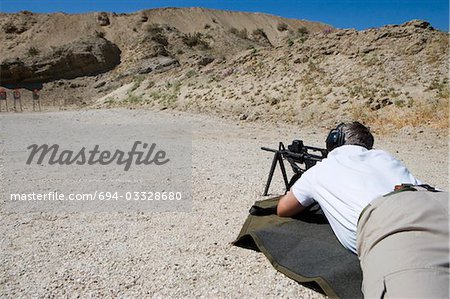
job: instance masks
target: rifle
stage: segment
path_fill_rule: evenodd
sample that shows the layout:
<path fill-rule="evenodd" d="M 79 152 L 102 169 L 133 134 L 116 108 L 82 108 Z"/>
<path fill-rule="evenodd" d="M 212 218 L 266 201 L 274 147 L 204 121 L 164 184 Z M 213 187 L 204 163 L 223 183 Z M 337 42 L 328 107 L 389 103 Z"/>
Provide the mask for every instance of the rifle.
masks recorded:
<path fill-rule="evenodd" d="M 294 183 L 300 178 L 302 174 L 318 162 L 327 157 L 328 152 L 326 149 L 310 146 L 305 146 L 302 140 L 293 140 L 292 144 L 288 145 L 288 149 L 286 149 L 283 143 L 279 142 L 278 150 L 272 149 L 265 147 L 261 147 L 262 150 L 274 152 L 274 156 L 263 195 L 267 196 L 269 188 L 277 163 L 281 166 L 280 167 L 287 192 Z M 283 160 L 288 161 L 294 173 L 293 177 L 288 182 L 286 171 Z M 310 152 L 315 152 L 314 154 Z"/>

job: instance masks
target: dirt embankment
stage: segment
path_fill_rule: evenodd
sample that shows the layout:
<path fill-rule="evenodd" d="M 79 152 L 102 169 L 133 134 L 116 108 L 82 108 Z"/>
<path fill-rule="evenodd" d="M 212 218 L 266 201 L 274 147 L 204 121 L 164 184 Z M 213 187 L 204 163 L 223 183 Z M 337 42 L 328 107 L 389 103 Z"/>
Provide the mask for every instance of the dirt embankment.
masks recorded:
<path fill-rule="evenodd" d="M 26 87 L 27 82 L 40 83 L 43 106 L 63 109 L 77 107 L 143 107 L 155 110 L 170 109 L 217 115 L 245 121 L 284 122 L 305 125 L 330 126 L 342 120 L 357 119 L 389 132 L 405 127 L 448 129 L 448 34 L 434 29 L 428 22 L 415 20 L 399 25 L 392 25 L 359 31 L 351 29 L 336 29 L 324 24 L 260 14 L 210 10 L 198 8 L 180 9 L 168 8 L 142 11 L 132 14 L 99 13 L 75 15 L 58 14 L 46 15 L 26 12 L 0 15 L 0 26 L 4 32 L 0 37 L 0 53 L 2 57 L 2 85 L 11 88 L 19 86 Z"/>

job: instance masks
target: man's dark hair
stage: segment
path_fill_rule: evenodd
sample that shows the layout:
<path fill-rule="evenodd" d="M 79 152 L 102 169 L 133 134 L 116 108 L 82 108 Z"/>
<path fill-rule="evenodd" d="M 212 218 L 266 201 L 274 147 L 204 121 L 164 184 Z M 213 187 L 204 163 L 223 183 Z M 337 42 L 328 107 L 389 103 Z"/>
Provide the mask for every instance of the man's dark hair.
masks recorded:
<path fill-rule="evenodd" d="M 374 138 L 370 131 L 370 129 L 359 122 L 355 121 L 356 122 L 345 123 L 342 128 L 342 131 L 345 135 L 345 140 L 344 145 L 357 145 L 362 146 L 368 149 L 372 149 L 374 142 Z"/>

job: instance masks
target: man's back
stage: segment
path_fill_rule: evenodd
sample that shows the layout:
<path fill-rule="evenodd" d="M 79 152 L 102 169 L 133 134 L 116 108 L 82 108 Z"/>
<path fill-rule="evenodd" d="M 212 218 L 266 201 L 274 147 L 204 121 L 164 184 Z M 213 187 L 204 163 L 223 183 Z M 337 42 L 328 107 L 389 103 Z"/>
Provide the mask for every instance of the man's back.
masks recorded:
<path fill-rule="evenodd" d="M 449 268 L 449 249 L 448 238 L 449 234 L 448 193 L 418 186 L 410 186 L 396 192 L 392 192 L 395 186 L 403 183 L 417 185 L 423 184 L 413 177 L 404 165 L 387 153 L 379 150 L 372 150 L 374 139 L 368 128 L 358 122 L 340 124 L 331 130 L 326 140 L 329 156 L 302 175 L 287 194 L 280 198 L 277 208 L 277 215 L 288 217 L 300 212 L 313 201 L 317 201 L 326 215 L 336 236 L 345 247 L 357 253 L 363 273 L 363 294 L 369 298 L 398 297 L 448 298 Z"/>
<path fill-rule="evenodd" d="M 403 164 L 385 151 L 377 150 L 368 150 L 362 146 L 352 145 L 343 145 L 330 152 L 328 157 L 306 172 L 294 185 L 291 190 L 296 198 L 303 206 L 307 206 L 315 201 L 319 203 L 339 241 L 347 248 L 356 253 L 356 229 L 358 218 L 364 208 L 373 200 L 393 190 L 394 186 L 402 183 L 421 184 L 407 169 Z"/>

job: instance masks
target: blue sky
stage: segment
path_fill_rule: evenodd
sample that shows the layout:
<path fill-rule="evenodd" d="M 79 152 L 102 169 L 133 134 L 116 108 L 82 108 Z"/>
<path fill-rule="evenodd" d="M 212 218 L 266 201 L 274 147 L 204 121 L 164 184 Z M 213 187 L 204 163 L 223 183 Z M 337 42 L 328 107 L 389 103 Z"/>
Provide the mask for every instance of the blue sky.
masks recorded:
<path fill-rule="evenodd" d="M 351 28 L 362 29 L 390 24 L 399 24 L 412 19 L 423 19 L 429 21 L 434 27 L 445 31 L 449 30 L 449 0 L 337 0 L 333 1 L 325 0 L 288 0 L 284 1 L 252 0 L 225 0 L 221 1 L 211 0 L 184 1 L 178 0 L 167 1 L 153 0 L 96 0 L 0 0 L 0 12 L 17 12 L 21 10 L 26 10 L 45 13 L 54 12 L 79 13 L 96 11 L 123 12 L 129 13 L 144 9 L 163 7 L 202 7 L 218 9 L 253 12 L 262 12 L 292 18 L 323 22 L 339 28 Z"/>

